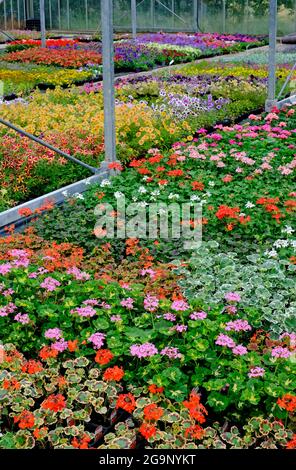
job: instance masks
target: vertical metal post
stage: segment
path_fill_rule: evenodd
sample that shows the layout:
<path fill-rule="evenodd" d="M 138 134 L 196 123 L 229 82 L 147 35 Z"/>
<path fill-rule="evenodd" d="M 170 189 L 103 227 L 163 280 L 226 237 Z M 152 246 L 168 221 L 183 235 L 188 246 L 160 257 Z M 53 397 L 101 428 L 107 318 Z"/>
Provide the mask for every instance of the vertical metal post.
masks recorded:
<path fill-rule="evenodd" d="M 20 0 L 17 0 L 17 14 L 18 28 L 20 29 L 21 24 L 20 13 Z"/>
<path fill-rule="evenodd" d="M 172 22 L 171 26 L 173 30 L 175 27 L 175 13 L 174 15 L 175 11 L 175 0 L 171 0 L 171 9 L 173 13 L 172 16 Z"/>
<path fill-rule="evenodd" d="M 13 0 L 10 0 L 10 4 L 11 20 L 11 28 L 13 31 L 14 27 L 14 20 L 13 13 L 14 15 L 13 10 Z"/>
<path fill-rule="evenodd" d="M 222 33 L 225 33 L 226 31 L 226 0 L 222 0 Z"/>
<path fill-rule="evenodd" d="M 7 15 L 6 4 L 6 0 L 3 1 L 4 15 L 4 28 L 6 31 L 7 27 Z"/>
<path fill-rule="evenodd" d="M 198 30 L 198 0 L 194 0 L 193 3 L 193 24 L 194 32 L 197 32 Z"/>
<path fill-rule="evenodd" d="M 155 29 L 155 0 L 150 0 L 151 3 L 150 8 L 151 21 L 151 25 L 152 29 Z"/>
<path fill-rule="evenodd" d="M 67 0 L 67 30 L 70 31 L 70 11 L 69 0 Z"/>
<path fill-rule="evenodd" d="M 89 27 L 88 20 L 88 0 L 85 0 L 85 18 L 86 26 L 86 30 L 88 30 L 88 25 Z"/>
<path fill-rule="evenodd" d="M 49 0 L 49 18 L 50 28 L 52 31 L 52 7 L 51 0 Z"/>
<path fill-rule="evenodd" d="M 40 19 L 41 37 L 41 47 L 45 48 L 46 46 L 46 38 L 45 19 L 45 7 L 44 0 L 40 0 L 39 5 L 40 3 Z"/>
<path fill-rule="evenodd" d="M 114 78 L 114 56 L 113 33 L 113 0 L 101 0 L 102 30 L 102 42 L 103 64 L 103 83 L 104 105 L 104 123 L 105 145 L 105 161 L 102 167 L 107 167 L 110 162 L 116 161 L 116 142 L 115 119 L 115 101 Z"/>
<path fill-rule="evenodd" d="M 26 23 L 27 16 L 26 13 L 26 2 L 23 0 L 23 9 L 24 23 Z"/>
<path fill-rule="evenodd" d="M 131 10 L 132 28 L 132 36 L 135 41 L 137 37 L 137 5 L 136 0 L 131 0 Z"/>
<path fill-rule="evenodd" d="M 60 0 L 58 0 L 58 16 L 59 30 L 61 30 L 61 9 Z"/>
<path fill-rule="evenodd" d="M 276 105 L 275 92 L 276 94 L 276 51 L 277 29 L 277 0 L 269 0 L 269 64 L 268 87 L 268 99 L 266 100 L 265 107 L 266 111 L 271 111 L 272 107 Z"/>

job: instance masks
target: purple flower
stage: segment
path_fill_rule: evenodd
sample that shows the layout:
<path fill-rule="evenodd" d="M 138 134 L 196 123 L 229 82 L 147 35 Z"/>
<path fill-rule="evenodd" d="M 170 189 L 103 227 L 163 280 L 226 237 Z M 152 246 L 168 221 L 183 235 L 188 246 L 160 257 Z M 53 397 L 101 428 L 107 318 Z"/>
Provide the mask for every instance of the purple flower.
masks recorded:
<path fill-rule="evenodd" d="M 61 338 L 60 340 L 52 344 L 52 348 L 60 352 L 62 352 L 68 349 L 68 342 Z"/>
<path fill-rule="evenodd" d="M 86 300 L 82 303 L 85 305 L 90 306 L 88 305 L 95 306 L 99 305 L 99 301 L 95 299 L 89 299 L 87 300 Z"/>
<path fill-rule="evenodd" d="M 207 313 L 204 312 L 204 311 L 201 311 L 197 312 L 192 312 L 194 313 L 190 314 L 190 318 L 193 320 L 205 320 L 203 319 L 207 318 Z"/>
<path fill-rule="evenodd" d="M 150 343 L 146 343 L 142 344 L 135 344 L 130 347 L 130 351 L 131 355 L 140 358 L 150 357 L 155 355 L 158 354 L 158 351 L 154 344 Z"/>
<path fill-rule="evenodd" d="M 296 342 L 296 333 L 290 333 L 286 332 L 284 333 L 278 338 L 281 339 L 289 338 L 291 343 L 295 344 Z"/>
<path fill-rule="evenodd" d="M 4 317 L 9 315 L 11 313 L 15 313 L 13 312 L 17 309 L 16 305 L 11 302 L 7 305 L 2 307 L 0 307 L 0 317 Z"/>
<path fill-rule="evenodd" d="M 15 291 L 11 288 L 8 289 L 2 292 L 2 294 L 5 298 L 6 297 L 13 295 Z"/>
<path fill-rule="evenodd" d="M 188 303 L 183 300 L 177 300 L 173 302 L 171 306 L 172 310 L 179 311 L 185 311 L 189 309 L 189 307 Z"/>
<path fill-rule="evenodd" d="M 176 321 L 176 315 L 175 315 L 171 313 L 167 313 L 163 315 L 163 317 L 164 319 L 172 322 Z"/>
<path fill-rule="evenodd" d="M 95 333 L 88 338 L 88 341 L 93 343 L 93 345 L 96 349 L 100 349 L 103 346 L 106 335 L 102 333 L 98 332 L 96 333 Z"/>
<path fill-rule="evenodd" d="M 1 275 L 5 275 L 9 273 L 11 271 L 12 267 L 11 263 L 4 263 L 6 264 L 1 264 L 0 267 L 0 273 Z"/>
<path fill-rule="evenodd" d="M 152 312 L 153 312 L 158 308 L 159 302 L 158 298 L 149 294 L 145 297 L 144 302 L 144 306 L 145 310 Z"/>
<path fill-rule="evenodd" d="M 176 325 L 171 329 L 181 333 L 187 331 L 188 327 L 185 325 L 177 324 L 179 325 Z"/>
<path fill-rule="evenodd" d="M 111 309 L 111 305 L 110 305 L 105 302 L 101 302 L 100 307 L 103 309 L 109 310 Z"/>
<path fill-rule="evenodd" d="M 234 348 L 236 345 L 232 338 L 226 335 L 221 333 L 216 340 L 215 344 L 218 345 L 227 347 L 232 348 Z"/>
<path fill-rule="evenodd" d="M 249 378 L 253 378 L 262 377 L 265 375 L 265 369 L 260 367 L 253 367 L 249 370 L 251 371 L 248 373 Z"/>
<path fill-rule="evenodd" d="M 46 330 L 44 334 L 45 338 L 50 339 L 54 339 L 58 340 L 62 338 L 62 331 L 58 328 L 52 328 L 54 329 L 50 329 Z"/>
<path fill-rule="evenodd" d="M 72 274 L 76 280 L 89 280 L 91 276 L 87 273 L 80 270 L 80 269 L 76 267 L 72 267 L 67 270 L 67 274 Z"/>
<path fill-rule="evenodd" d="M 39 285 L 43 288 L 50 292 L 55 291 L 57 287 L 58 287 L 62 284 L 60 282 L 55 279 L 51 277 L 48 277 Z"/>
<path fill-rule="evenodd" d="M 226 296 L 224 297 L 226 301 L 231 302 L 240 302 L 241 298 L 239 294 L 234 292 L 230 292 L 224 295 Z"/>
<path fill-rule="evenodd" d="M 174 359 L 181 358 L 182 356 L 182 354 L 180 353 L 178 348 L 172 347 L 166 347 L 159 353 L 162 355 L 168 356 L 170 359 Z"/>
<path fill-rule="evenodd" d="M 242 345 L 239 345 L 235 346 L 232 350 L 233 354 L 238 355 L 244 355 L 248 353 L 248 351 L 246 347 Z"/>
<path fill-rule="evenodd" d="M 30 321 L 29 315 L 27 314 L 23 314 L 19 313 L 14 317 L 14 321 L 15 320 L 20 323 L 23 324 L 28 324 Z"/>
<path fill-rule="evenodd" d="M 111 321 L 114 322 L 118 322 L 122 321 L 122 319 L 120 315 L 112 315 L 110 318 Z"/>
<path fill-rule="evenodd" d="M 133 309 L 134 299 L 130 298 L 126 298 L 128 299 L 124 299 L 120 302 L 121 306 L 122 306 L 128 309 Z"/>
<path fill-rule="evenodd" d="M 82 317 L 92 317 L 96 315 L 97 313 L 95 309 L 90 306 L 86 306 L 84 307 L 78 307 L 74 309 L 71 310 L 72 315 L 73 314 L 77 314 Z"/>
<path fill-rule="evenodd" d="M 271 356 L 277 358 L 289 358 L 291 354 L 291 353 L 288 349 L 288 348 L 283 347 L 279 346 L 272 349 Z"/>
<path fill-rule="evenodd" d="M 228 331 L 237 331 L 235 332 L 243 331 L 247 331 L 252 329 L 248 322 L 245 320 L 238 319 L 238 320 L 228 322 L 226 325 L 225 330 Z"/>

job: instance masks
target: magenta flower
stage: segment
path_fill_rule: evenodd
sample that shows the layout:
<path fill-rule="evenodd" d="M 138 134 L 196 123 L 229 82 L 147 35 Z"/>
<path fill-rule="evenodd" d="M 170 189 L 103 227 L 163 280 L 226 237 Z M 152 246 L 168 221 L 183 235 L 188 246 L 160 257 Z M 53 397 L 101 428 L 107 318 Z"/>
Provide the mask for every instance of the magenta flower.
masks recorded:
<path fill-rule="evenodd" d="M 128 299 L 124 299 L 120 302 L 121 306 L 122 306 L 128 309 L 133 309 L 134 299 L 130 298 L 126 298 Z"/>
<path fill-rule="evenodd" d="M 277 358 L 289 358 L 291 354 L 291 353 L 288 349 L 288 348 L 283 347 L 279 346 L 272 349 L 271 356 Z"/>
<path fill-rule="evenodd" d="M 177 300 L 173 302 L 171 306 L 172 310 L 179 311 L 185 311 L 189 309 L 189 307 L 188 303 L 183 300 Z"/>
<path fill-rule="evenodd" d="M 0 267 L 0 275 L 5 275 L 9 273 L 11 271 L 12 267 L 11 263 L 4 263 L 6 264 L 1 264 Z"/>
<path fill-rule="evenodd" d="M 244 355 L 248 353 L 248 351 L 246 347 L 242 345 L 239 345 L 235 346 L 232 350 L 233 354 L 238 355 Z"/>
<path fill-rule="evenodd" d="M 60 282 L 55 279 L 51 277 L 47 277 L 40 285 L 41 287 L 45 289 L 49 292 L 55 291 L 61 284 Z"/>
<path fill-rule="evenodd" d="M 221 333 L 217 338 L 215 344 L 218 345 L 226 347 L 233 348 L 236 346 L 235 341 L 234 343 L 233 339 L 226 335 Z"/>
<path fill-rule="evenodd" d="M 62 338 L 62 331 L 58 328 L 52 328 L 54 329 L 50 329 L 46 330 L 44 334 L 45 338 L 50 339 L 54 339 L 58 340 Z"/>
<path fill-rule="evenodd" d="M 265 369 L 260 367 L 253 367 L 249 370 L 251 371 L 248 373 L 249 378 L 253 378 L 262 377 L 265 375 Z"/>
<path fill-rule="evenodd" d="M 76 280 L 89 280 L 91 276 L 87 273 L 80 270 L 80 269 L 76 267 L 72 267 L 67 270 L 67 274 L 72 274 Z"/>
<path fill-rule="evenodd" d="M 111 321 L 114 322 L 118 322 L 122 321 L 122 317 L 119 315 L 112 315 L 110 318 Z"/>
<path fill-rule="evenodd" d="M 181 333 L 187 331 L 188 327 L 185 325 L 177 324 L 179 325 L 176 325 L 171 329 Z"/>
<path fill-rule="evenodd" d="M 176 315 L 175 315 L 171 313 L 167 313 L 163 315 L 163 317 L 165 320 L 173 322 L 176 321 Z"/>
<path fill-rule="evenodd" d="M 15 291 L 11 288 L 8 289 L 2 292 L 2 294 L 5 298 L 6 297 L 13 295 Z"/>
<path fill-rule="evenodd" d="M 7 305 L 2 307 L 0 307 L 0 317 L 4 317 L 9 315 L 10 313 L 14 313 L 17 308 L 16 305 L 11 302 Z"/>
<path fill-rule="evenodd" d="M 96 333 L 95 333 L 88 338 L 88 341 L 91 342 L 96 349 L 100 349 L 103 346 L 106 335 L 102 333 L 98 332 Z"/>
<path fill-rule="evenodd" d="M 101 302 L 100 305 L 101 308 L 103 309 L 110 310 L 112 308 L 111 305 L 110 305 L 105 302 Z"/>
<path fill-rule="evenodd" d="M 180 353 L 178 348 L 172 347 L 165 347 L 160 353 L 160 354 L 168 357 L 171 359 L 173 359 L 182 358 L 182 354 Z"/>
<path fill-rule="evenodd" d="M 231 302 L 240 302 L 241 298 L 239 294 L 234 292 L 230 292 L 224 295 L 226 296 L 224 297 L 226 301 Z"/>
<path fill-rule="evenodd" d="M 74 309 L 71 310 L 72 315 L 73 314 L 77 314 L 82 317 L 92 317 L 96 315 L 97 313 L 95 309 L 90 306 L 86 306 L 84 307 L 78 307 Z"/>
<path fill-rule="evenodd" d="M 131 355 L 140 358 L 150 357 L 155 355 L 158 354 L 158 351 L 154 344 L 150 343 L 146 343 L 142 344 L 135 344 L 130 347 L 130 351 Z"/>
<path fill-rule="evenodd" d="M 19 313 L 14 317 L 14 321 L 15 320 L 20 323 L 23 324 L 28 324 L 30 321 L 29 315 L 27 314 L 23 314 Z"/>
<path fill-rule="evenodd" d="M 99 301 L 95 299 L 89 299 L 87 300 L 86 300 L 82 303 L 85 305 L 90 306 L 88 305 L 95 306 L 99 305 Z"/>
<path fill-rule="evenodd" d="M 203 311 L 199 311 L 201 312 L 192 312 L 194 313 L 190 314 L 190 318 L 193 320 L 203 320 L 207 318 L 207 313 Z"/>
<path fill-rule="evenodd" d="M 68 342 L 61 338 L 60 340 L 52 344 L 52 349 L 54 349 L 60 352 L 62 352 L 68 349 Z"/>
<path fill-rule="evenodd" d="M 246 320 L 243 320 L 239 319 L 237 320 L 228 322 L 226 325 L 225 330 L 228 331 L 237 331 L 235 332 L 243 331 L 247 331 L 252 329 L 252 328 Z"/>
<path fill-rule="evenodd" d="M 158 298 L 149 294 L 145 297 L 144 302 L 144 306 L 145 310 L 152 312 L 153 312 L 157 309 L 159 305 L 159 301 Z"/>

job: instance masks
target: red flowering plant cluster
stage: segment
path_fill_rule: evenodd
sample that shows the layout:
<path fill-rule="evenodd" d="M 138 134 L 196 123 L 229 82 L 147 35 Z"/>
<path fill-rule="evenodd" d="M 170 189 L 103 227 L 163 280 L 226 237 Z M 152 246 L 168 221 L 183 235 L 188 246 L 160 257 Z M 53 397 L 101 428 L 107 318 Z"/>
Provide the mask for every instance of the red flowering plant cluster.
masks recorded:
<path fill-rule="evenodd" d="M 57 54 L 57 50 L 53 48 L 46 49 L 37 47 L 15 52 L 11 52 L 5 55 L 4 59 L 8 62 L 12 62 L 33 63 L 47 65 L 53 65 L 70 68 L 77 68 L 85 66 L 90 63 L 98 65 L 102 65 L 102 55 L 94 51 L 88 51 L 76 49 L 64 48 L 60 48 Z"/>

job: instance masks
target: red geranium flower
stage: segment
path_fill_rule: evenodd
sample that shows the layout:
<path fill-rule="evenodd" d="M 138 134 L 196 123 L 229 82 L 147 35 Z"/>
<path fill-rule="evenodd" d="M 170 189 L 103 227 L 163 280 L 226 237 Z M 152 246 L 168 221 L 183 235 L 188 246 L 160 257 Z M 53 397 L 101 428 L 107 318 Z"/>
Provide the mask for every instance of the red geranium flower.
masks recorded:
<path fill-rule="evenodd" d="M 157 406 L 157 405 L 153 403 L 144 407 L 144 413 L 145 419 L 146 419 L 150 421 L 154 420 L 155 421 L 159 420 L 163 415 L 164 412 L 162 408 Z"/>
<path fill-rule="evenodd" d="M 106 369 L 106 370 L 103 375 L 103 379 L 107 381 L 119 381 L 123 378 L 124 374 L 124 373 L 123 369 L 117 366 L 114 366 L 114 367 Z"/>
<path fill-rule="evenodd" d="M 130 413 L 132 413 L 136 407 L 136 404 L 134 396 L 130 393 L 126 393 L 128 394 L 120 394 L 118 397 L 116 405 L 116 409 L 118 409 L 120 408 Z"/>
<path fill-rule="evenodd" d="M 18 425 L 20 429 L 28 429 L 33 427 L 35 423 L 35 419 L 33 413 L 29 412 L 31 411 L 23 410 L 20 415 L 14 417 L 14 423 L 18 423 Z"/>
<path fill-rule="evenodd" d="M 146 440 L 147 438 L 147 440 L 152 437 L 155 436 L 157 430 L 155 426 L 155 425 L 144 423 L 140 426 L 139 431 Z"/>
<path fill-rule="evenodd" d="M 98 364 L 102 365 L 106 365 L 107 364 L 112 360 L 114 356 L 110 350 L 106 349 L 102 349 L 98 350 L 96 355 L 95 360 Z"/>
<path fill-rule="evenodd" d="M 46 399 L 45 399 L 41 405 L 42 408 L 51 410 L 52 411 L 56 412 L 60 411 L 66 407 L 66 403 L 65 399 L 63 395 L 59 394 L 55 395 L 53 394 Z"/>
<path fill-rule="evenodd" d="M 149 385 L 148 389 L 150 393 L 154 394 L 161 393 L 164 391 L 164 387 L 158 387 L 154 384 L 150 385 Z"/>

